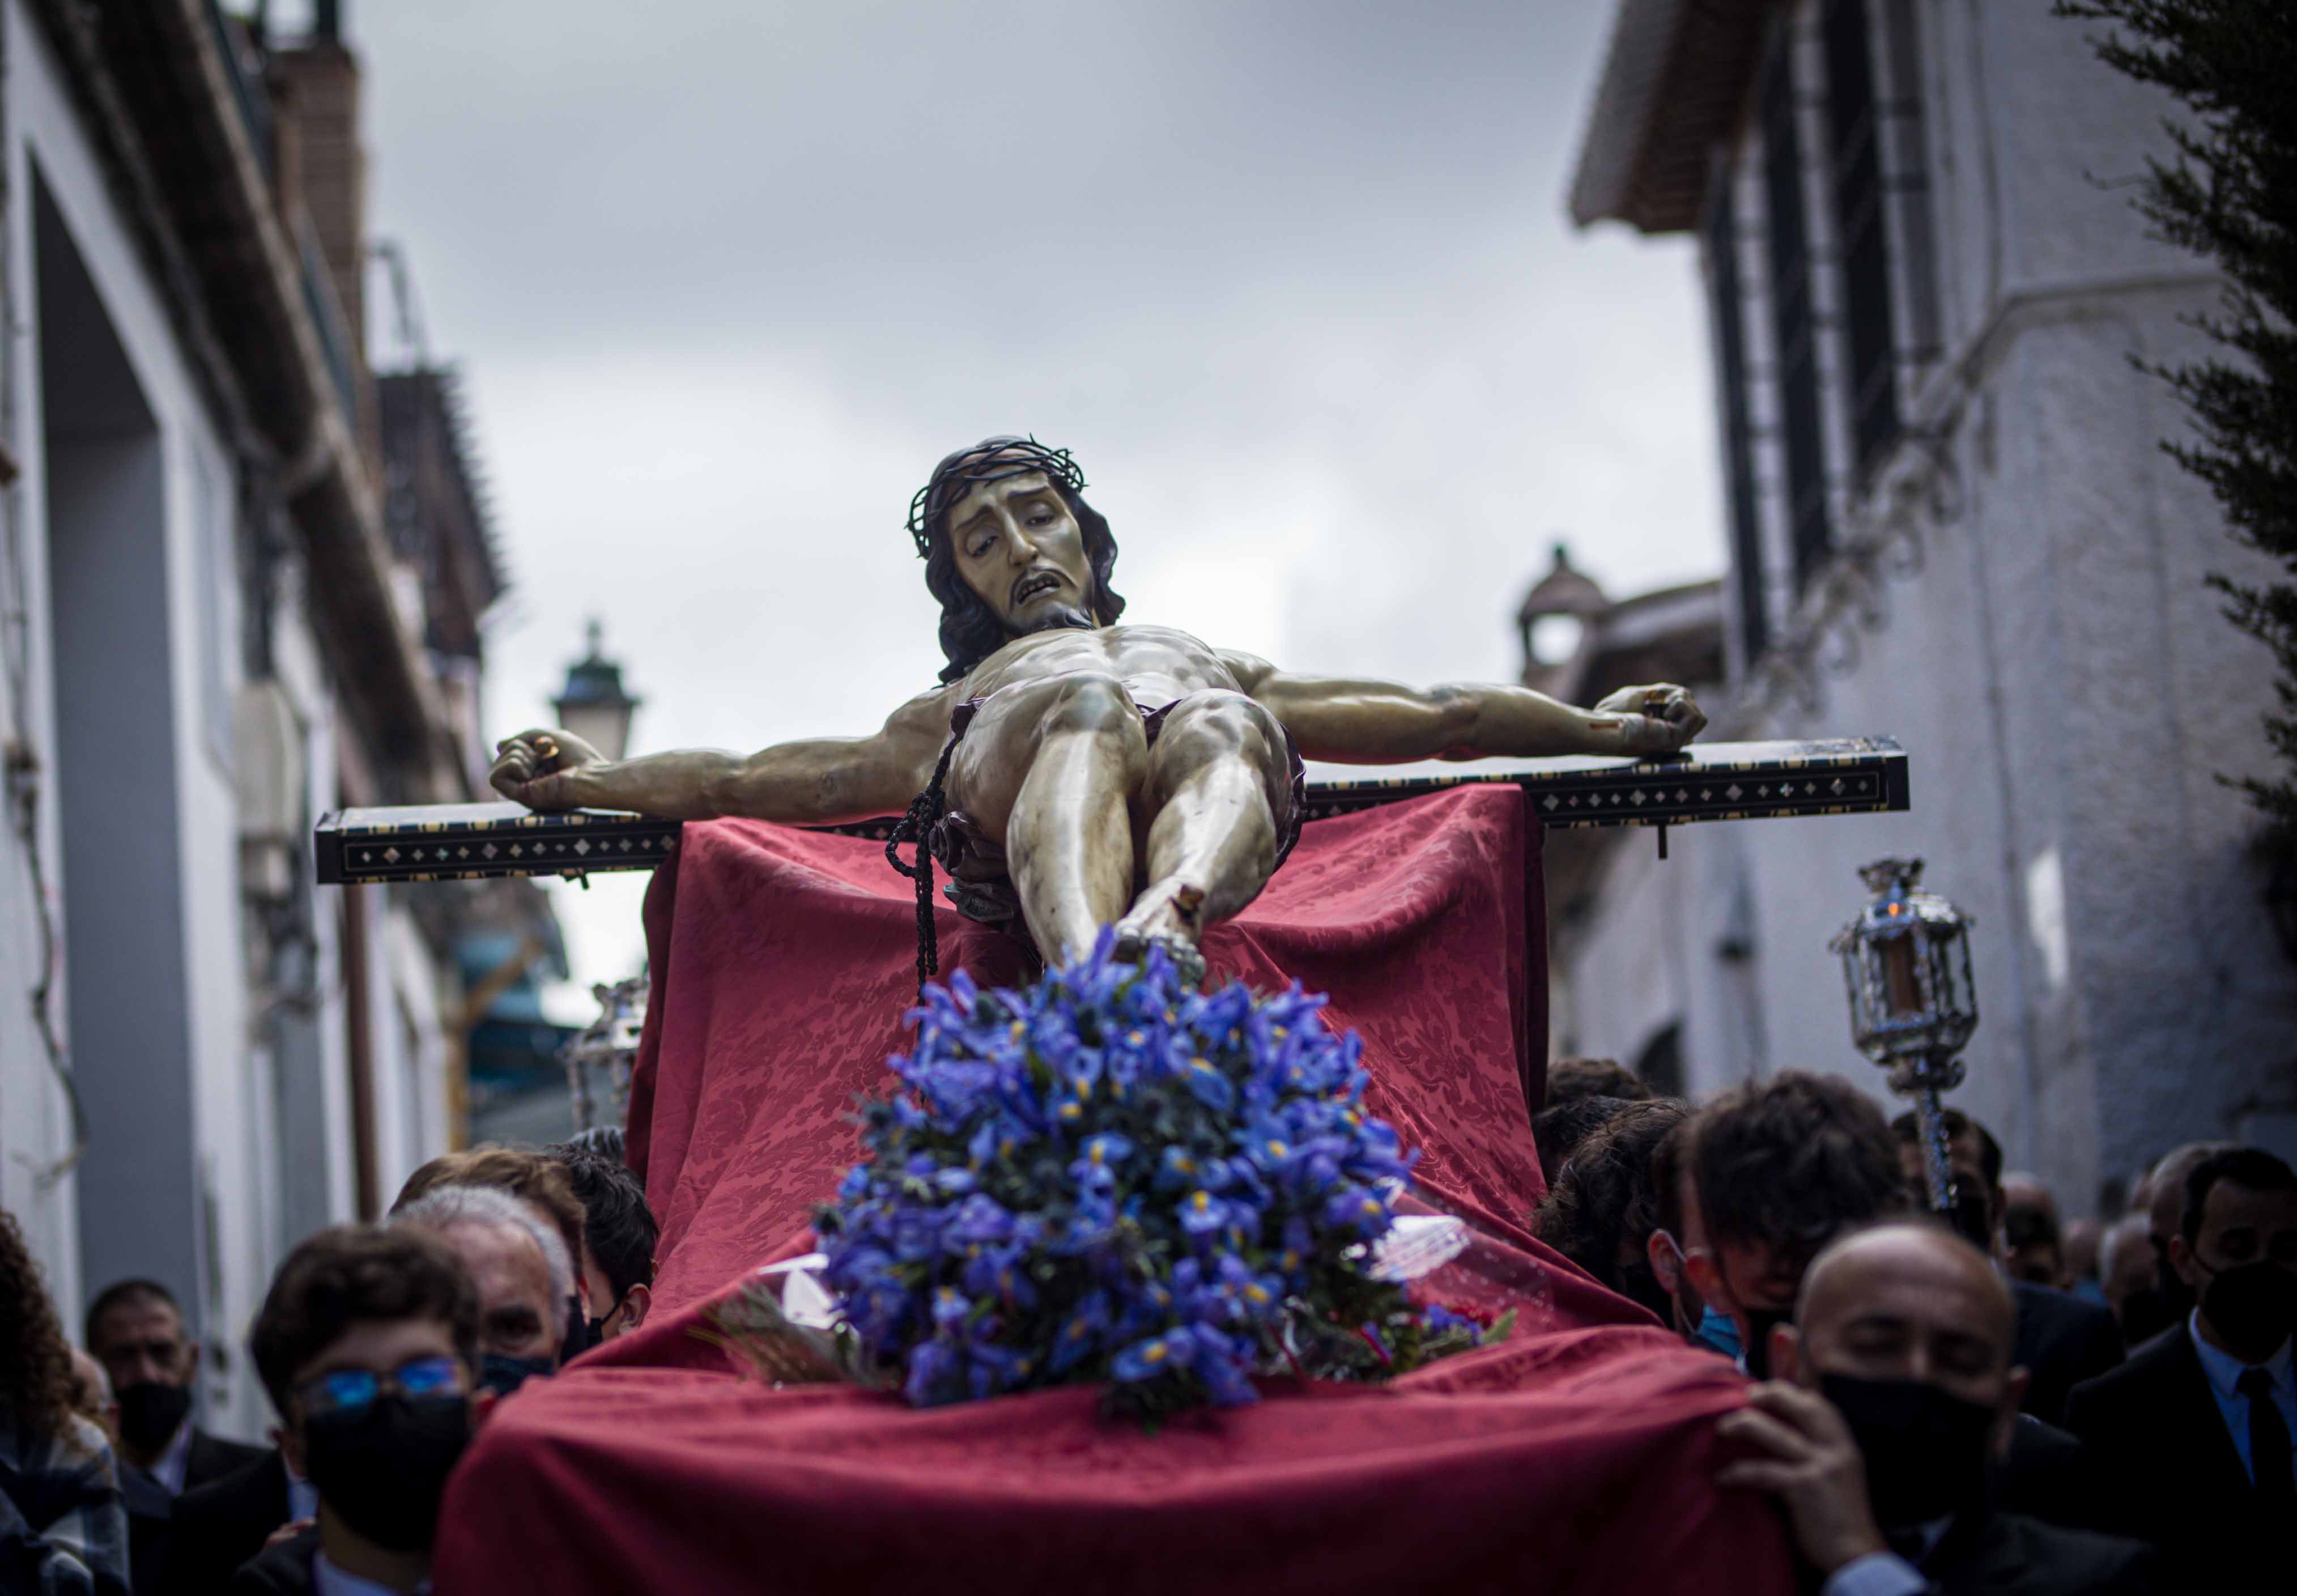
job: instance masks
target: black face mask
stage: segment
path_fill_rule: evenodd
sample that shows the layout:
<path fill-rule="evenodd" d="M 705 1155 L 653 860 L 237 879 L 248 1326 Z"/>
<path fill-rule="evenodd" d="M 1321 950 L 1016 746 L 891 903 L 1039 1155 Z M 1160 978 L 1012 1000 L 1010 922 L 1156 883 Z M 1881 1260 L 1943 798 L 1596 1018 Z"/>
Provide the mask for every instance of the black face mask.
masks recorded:
<path fill-rule="evenodd" d="M 2297 1328 L 2297 1273 L 2272 1262 L 2263 1260 L 2212 1271 L 2201 1296 L 2200 1309 L 2228 1346 L 2246 1362 L 2260 1362 L 2271 1356 Z M 2197 1258 L 2195 1262 L 2206 1271 L 2211 1266 Z"/>
<path fill-rule="evenodd" d="M 1744 1309 L 1749 1322 L 1747 1337 L 1741 1349 L 1748 1372 L 1754 1379 L 1762 1380 L 1770 1378 L 1768 1360 L 1771 1332 L 1776 1326 L 1792 1322 L 1791 1311 L 1770 1309 Z"/>
<path fill-rule="evenodd" d="M 568 1361 L 598 1344 L 602 1337 L 603 1320 L 588 1319 L 584 1314 L 582 1299 L 578 1296 L 569 1296 L 566 1322 L 562 1342 L 561 1362 Z"/>
<path fill-rule="evenodd" d="M 1960 1399 L 1927 1382 L 1824 1374 L 1821 1391 L 1842 1414 L 1863 1456 L 1870 1501 L 1877 1521 L 1886 1528 L 1929 1522 L 1966 1510 L 1983 1498 L 1995 1409 Z"/>
<path fill-rule="evenodd" d="M 556 1361 L 548 1358 L 522 1358 L 490 1353 L 482 1356 L 479 1384 L 497 1392 L 499 1396 L 509 1396 L 531 1378 L 547 1378 L 556 1371 Z"/>
<path fill-rule="evenodd" d="M 385 1550 L 410 1552 L 431 1545 L 446 1478 L 467 1445 L 471 1431 L 468 1399 L 460 1394 L 412 1400 L 389 1391 L 361 1409 L 314 1415 L 303 1420 L 305 1462 L 308 1476 L 322 1501 L 352 1529 Z"/>
<path fill-rule="evenodd" d="M 1654 1270 L 1646 1261 L 1620 1267 L 1617 1271 L 1618 1293 L 1652 1312 L 1664 1326 L 1674 1329 L 1675 1322 L 1674 1301 L 1659 1284 Z"/>
<path fill-rule="evenodd" d="M 119 1422 L 122 1439 L 137 1452 L 156 1452 L 166 1445 L 190 1413 L 193 1394 L 190 1386 L 146 1381 L 121 1386 L 116 1394 L 119 1411 Z"/>

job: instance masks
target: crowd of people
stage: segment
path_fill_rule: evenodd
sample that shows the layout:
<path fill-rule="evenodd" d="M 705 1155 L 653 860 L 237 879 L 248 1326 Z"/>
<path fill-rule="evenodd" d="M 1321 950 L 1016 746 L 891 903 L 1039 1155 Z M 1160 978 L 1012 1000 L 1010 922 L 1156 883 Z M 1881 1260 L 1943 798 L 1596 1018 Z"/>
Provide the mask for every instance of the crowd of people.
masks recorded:
<path fill-rule="evenodd" d="M 639 1328 L 648 1313 L 658 1227 L 615 1131 L 535 1151 L 489 1148 L 442 1156 L 414 1172 L 383 1222 L 326 1229 L 294 1247 L 276 1273 L 248 1337 L 248 1350 L 277 1419 L 264 1447 L 208 1434 L 193 1411 L 202 1353 L 175 1296 L 156 1279 L 107 1283 L 90 1301 L 74 1348 L 12 1217 L 0 1212 L 0 1595 L 133 1592 L 135 1596 L 358 1596 L 427 1589 L 432 1543 L 446 1478 L 493 1403 L 593 1345 Z"/>
<path fill-rule="evenodd" d="M 1717 1487 L 1774 1498 L 1823 1596 L 2274 1589 L 2292 1584 L 2297 1174 L 2267 1150 L 2212 1142 L 2174 1148 L 2148 1168 L 2111 1222 L 2063 1223 L 2046 1186 L 2011 1172 L 1988 1128 L 1955 1110 L 1946 1115 L 1954 1202 L 1931 1212 L 1917 1131 L 1840 1079 L 1787 1071 L 1698 1105 L 1659 1095 L 1610 1061 L 1560 1061 L 1534 1132 L 1549 1192 L 1532 1222 L 1542 1241 L 1684 1340 L 1750 1377 L 1746 1403 L 1720 1420 Z M 193 1412 L 201 1350 L 169 1291 L 149 1279 L 108 1283 L 91 1298 L 74 1348 L 12 1219 L 0 1213 L 0 1592 L 400 1593 L 424 1589 L 445 1479 L 494 1403 L 647 1318 L 657 1225 L 611 1133 L 535 1152 L 491 1148 L 443 1156 L 415 1172 L 382 1223 L 325 1230 L 296 1247 L 279 1270 L 248 1340 L 277 1421 L 263 1448 L 208 1435 Z"/>
<path fill-rule="evenodd" d="M 2052 1193 L 2035 1177 L 2005 1172 L 2000 1145 L 1984 1125 L 1955 1109 L 1945 1115 L 1954 1197 L 1945 1213 L 1931 1212 L 1915 1116 L 1890 1119 L 1842 1080 L 1789 1071 L 1697 1106 L 1656 1095 L 1616 1063 L 1568 1059 L 1556 1064 L 1535 1134 L 1549 1191 L 1533 1226 L 1544 1241 L 1695 1345 L 1733 1360 L 1755 1380 L 1746 1406 L 1720 1421 L 1728 1447 L 1717 1484 L 1776 1498 L 1815 1584 L 1827 1596 L 2015 1590 L 2034 1592 L 2285 1590 L 2297 1583 L 2292 1330 L 2297 1330 L 2297 1172 L 2268 1151 L 2217 1141 L 2173 1148 L 2139 1176 L 2124 1214 L 2107 1224 L 2062 1225 Z"/>

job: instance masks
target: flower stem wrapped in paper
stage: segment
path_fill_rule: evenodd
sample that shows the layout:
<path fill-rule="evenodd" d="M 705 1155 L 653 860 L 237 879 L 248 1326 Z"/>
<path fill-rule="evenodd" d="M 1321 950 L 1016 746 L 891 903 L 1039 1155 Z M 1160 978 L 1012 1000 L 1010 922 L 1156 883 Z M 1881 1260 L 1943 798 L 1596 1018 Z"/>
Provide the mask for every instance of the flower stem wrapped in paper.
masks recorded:
<path fill-rule="evenodd" d="M 1364 1111 L 1360 1039 L 1332 1034 L 1319 1012 L 1324 1000 L 1298 990 L 1261 998 L 1237 983 L 1210 994 L 1192 991 L 1157 950 L 1141 965 L 1113 961 L 1107 936 L 1092 953 L 1021 991 L 978 991 L 962 972 L 924 991 L 914 1049 L 890 1061 L 901 1089 L 864 1109 L 868 1161 L 853 1168 L 816 1223 L 856 1370 L 924 1406 L 1063 1384 L 1107 1383 L 1112 1408 L 1148 1418 L 1192 1406 L 1255 1402 L 1255 1374 L 1383 1379 L 1489 1336 L 1438 1306 L 1415 1306 L 1385 1259 L 1406 1253 L 1441 1262 L 1446 1236 L 1391 1237 L 1412 1162 L 1389 1125 Z"/>

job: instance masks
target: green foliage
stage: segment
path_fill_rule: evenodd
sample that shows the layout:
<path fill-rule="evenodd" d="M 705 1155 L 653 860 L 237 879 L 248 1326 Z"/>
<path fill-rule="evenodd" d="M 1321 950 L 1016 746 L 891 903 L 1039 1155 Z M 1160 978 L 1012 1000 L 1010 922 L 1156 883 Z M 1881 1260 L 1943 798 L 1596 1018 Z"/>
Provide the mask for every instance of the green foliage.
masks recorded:
<path fill-rule="evenodd" d="M 2228 358 L 2151 370 L 2172 384 L 2191 415 L 2197 440 L 2162 447 L 2211 488 L 2226 513 L 2231 536 L 2297 575 L 2297 6 L 2284 0 L 2059 0 L 2057 14 L 2111 24 L 2095 45 L 2103 62 L 2137 80 L 2162 87 L 2182 103 L 2186 117 L 2168 126 L 2177 158 L 2153 162 L 2136 204 L 2161 238 L 2209 258 L 2228 279 L 2219 313 L 2194 320 Z M 2213 575 L 2211 583 L 2227 596 L 2227 618 L 2273 650 L 2277 704 L 2263 724 L 2283 768 L 2275 778 L 2238 783 L 2282 833 L 2297 829 L 2297 584 L 2279 580 L 2255 585 Z"/>

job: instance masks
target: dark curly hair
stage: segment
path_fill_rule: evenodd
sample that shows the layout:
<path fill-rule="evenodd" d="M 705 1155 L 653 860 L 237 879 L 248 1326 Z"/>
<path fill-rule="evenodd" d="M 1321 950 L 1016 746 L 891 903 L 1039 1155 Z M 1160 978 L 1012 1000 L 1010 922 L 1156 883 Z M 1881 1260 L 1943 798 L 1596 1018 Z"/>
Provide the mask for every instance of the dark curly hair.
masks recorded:
<path fill-rule="evenodd" d="M 1126 603 L 1109 585 L 1118 549 L 1107 523 L 1080 495 L 1085 482 L 1066 450 L 1049 450 L 1031 438 L 996 436 L 944 457 L 913 501 L 910 530 L 926 563 L 926 585 L 943 608 L 938 637 L 948 662 L 938 679 L 945 684 L 959 680 L 1011 638 L 995 611 L 966 583 L 959 571 L 945 522 L 949 508 L 976 484 L 1040 470 L 1046 475 L 1079 525 L 1092 581 L 1086 604 L 1100 625 L 1112 624 L 1123 614 Z"/>
<path fill-rule="evenodd" d="M 72 1370 L 70 1350 L 38 1266 L 12 1213 L 0 1208 L 0 1406 L 19 1427 L 36 1435 L 53 1436 L 66 1429 L 72 1413 Z"/>
<path fill-rule="evenodd" d="M 1656 1170 L 1659 1148 L 1691 1115 L 1689 1105 L 1678 1098 L 1655 1098 L 1625 1104 L 1581 1143 L 1568 1159 L 1534 1219 L 1535 1233 L 1607 1287 L 1619 1288 L 1618 1258 L 1624 1241 L 1640 1260 L 1644 1239 L 1661 1224 L 1662 1199 Z"/>
<path fill-rule="evenodd" d="M 541 1153 L 564 1167 L 584 1210 L 584 1232 L 590 1255 L 608 1281 L 617 1303 L 636 1285 L 652 1285 L 655 1274 L 654 1256 L 659 1241 L 659 1225 L 635 1176 L 620 1161 L 610 1161 L 571 1142 L 547 1146 Z"/>
<path fill-rule="evenodd" d="M 319 1231 L 301 1243 L 280 1266 L 250 1335 L 250 1353 L 276 1411 L 289 1421 L 294 1376 L 356 1323 L 432 1319 L 447 1324 L 462 1362 L 474 1372 L 479 1365 L 480 1300 L 473 1279 L 447 1245 L 420 1228 L 352 1224 Z"/>
<path fill-rule="evenodd" d="M 1707 1232 L 1716 1241 L 1757 1243 L 1809 1257 L 1842 1230 L 1899 1212 L 1907 1203 L 1896 1138 L 1878 1106 L 1842 1079 L 1791 1070 L 1729 1092 L 1700 1111 L 1692 1148 L 1692 1174 Z"/>

